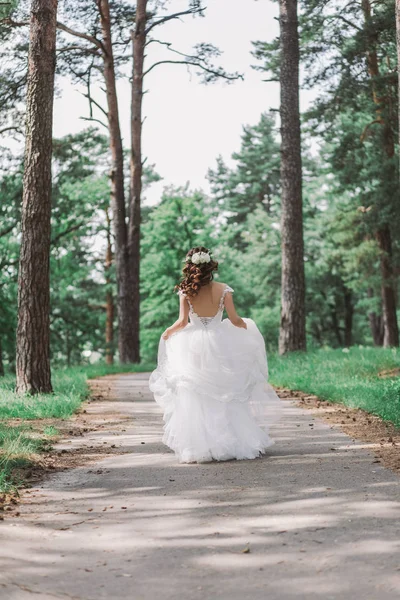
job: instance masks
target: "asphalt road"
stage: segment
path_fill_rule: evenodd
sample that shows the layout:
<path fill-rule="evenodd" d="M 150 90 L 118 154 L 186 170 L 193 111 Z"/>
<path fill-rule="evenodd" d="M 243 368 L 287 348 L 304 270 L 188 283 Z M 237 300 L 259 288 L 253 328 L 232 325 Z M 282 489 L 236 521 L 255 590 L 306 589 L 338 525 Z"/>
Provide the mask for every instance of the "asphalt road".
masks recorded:
<path fill-rule="evenodd" d="M 373 455 L 336 428 L 314 419 L 308 412 L 285 400 L 285 418 L 272 430 L 276 443 L 265 457 L 251 461 L 181 465 L 161 443 L 162 417 L 147 388 L 147 375 L 139 374 L 110 379 L 117 399 L 103 404 L 103 410 L 113 410 L 131 416 L 123 431 L 95 431 L 72 443 L 115 444 L 121 452 L 92 464 L 53 475 L 23 499 L 20 518 L 6 519 L 0 526 L 0 596 L 2 600 L 49 600 L 70 598 L 84 600 L 304 600 L 393 600 L 400 595 L 400 480 L 396 474 L 375 463 Z"/>

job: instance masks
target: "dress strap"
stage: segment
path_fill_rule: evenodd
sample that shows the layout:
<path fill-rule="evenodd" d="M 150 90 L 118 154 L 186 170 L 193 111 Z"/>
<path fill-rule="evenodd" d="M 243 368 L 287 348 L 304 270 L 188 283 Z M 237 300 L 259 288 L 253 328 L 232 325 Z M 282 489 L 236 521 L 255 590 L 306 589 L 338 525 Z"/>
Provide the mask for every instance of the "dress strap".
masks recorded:
<path fill-rule="evenodd" d="M 219 306 L 219 310 L 221 310 L 223 309 L 225 297 L 228 292 L 229 292 L 233 293 L 234 291 L 230 286 L 226 285 L 223 291 L 222 295 L 220 299 Z"/>
<path fill-rule="evenodd" d="M 178 290 L 177 294 L 184 297 L 188 303 L 190 311 L 190 313 L 194 313 L 194 309 L 189 299 L 185 293 L 181 290 Z"/>

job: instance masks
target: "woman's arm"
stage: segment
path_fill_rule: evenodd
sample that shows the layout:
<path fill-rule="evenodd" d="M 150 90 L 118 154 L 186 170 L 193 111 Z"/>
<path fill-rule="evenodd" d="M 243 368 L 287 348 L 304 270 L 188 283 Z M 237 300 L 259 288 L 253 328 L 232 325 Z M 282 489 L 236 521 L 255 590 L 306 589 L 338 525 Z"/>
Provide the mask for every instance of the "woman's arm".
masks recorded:
<path fill-rule="evenodd" d="M 189 310 L 189 306 L 184 295 L 180 295 L 180 310 L 178 320 L 170 327 L 166 329 L 162 335 L 162 339 L 166 340 L 174 333 L 186 327 L 188 323 Z"/>
<path fill-rule="evenodd" d="M 239 317 L 234 306 L 233 297 L 231 292 L 227 292 L 225 295 L 225 302 L 224 300 L 226 310 L 231 323 L 237 327 L 247 329 L 247 325 L 243 319 Z"/>

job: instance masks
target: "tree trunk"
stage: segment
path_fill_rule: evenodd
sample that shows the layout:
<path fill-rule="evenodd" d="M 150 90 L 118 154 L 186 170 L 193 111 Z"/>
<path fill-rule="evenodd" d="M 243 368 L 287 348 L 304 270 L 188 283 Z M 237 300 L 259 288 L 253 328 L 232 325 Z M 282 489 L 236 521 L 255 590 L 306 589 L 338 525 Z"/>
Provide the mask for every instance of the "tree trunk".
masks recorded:
<path fill-rule="evenodd" d="M 3 354 L 1 340 L 0 338 L 0 376 L 4 376 L 5 372 L 4 371 Z"/>
<path fill-rule="evenodd" d="M 399 98 L 398 107 L 399 131 L 399 149 L 400 147 L 400 0 L 395 0 L 396 4 L 396 16 L 397 48 L 398 82 L 398 100 Z M 400 159 L 400 150 L 399 152 L 399 161 Z M 399 168 L 399 174 L 400 172 L 400 166 Z"/>
<path fill-rule="evenodd" d="M 133 294 L 131 299 L 133 315 L 132 345 L 134 354 L 132 362 L 140 362 L 140 341 L 139 337 L 140 321 L 140 237 L 141 213 L 142 165 L 142 151 L 141 147 L 142 127 L 143 75 L 143 69 L 146 38 L 146 14 L 147 0 L 137 0 L 136 11 L 135 29 L 132 33 L 133 57 L 132 89 L 131 106 L 131 150 L 130 173 L 130 196 L 128 237 L 130 264 L 130 271 L 132 275 L 132 290 Z"/>
<path fill-rule="evenodd" d="M 281 62 L 280 72 L 281 102 L 280 110 L 281 120 L 281 184 L 282 188 L 281 203 L 282 284 L 281 295 L 281 320 L 279 344 L 279 352 L 282 354 L 287 352 L 306 349 L 305 319 L 305 289 L 302 196 L 302 176 L 299 101 L 299 48 L 297 6 L 297 0 L 280 0 L 280 40 Z"/>
<path fill-rule="evenodd" d="M 352 291 L 345 287 L 344 290 L 344 343 L 346 347 L 350 347 L 353 342 L 352 334 L 353 316 L 354 310 L 352 298 Z"/>
<path fill-rule="evenodd" d="M 50 349 L 49 337 L 50 327 L 49 318 L 50 298 L 49 265 L 50 245 L 52 129 L 55 63 L 56 59 L 56 34 L 57 0 L 32 0 L 31 8 L 26 109 L 26 137 L 21 228 L 21 244 L 18 283 L 18 315 L 16 361 L 17 391 L 21 393 L 51 392 Z"/>
<path fill-rule="evenodd" d="M 380 262 L 382 283 L 381 288 L 383 322 L 384 332 L 383 345 L 386 347 L 399 345 L 399 336 L 396 309 L 396 301 L 395 284 L 392 263 L 392 255 L 391 234 L 388 222 L 380 225 L 375 235 L 381 252 L 381 257 Z M 388 118 L 383 119 L 383 110 L 385 103 L 385 98 L 382 98 L 377 92 L 376 83 L 379 79 L 380 75 L 378 58 L 375 41 L 371 40 L 371 48 L 367 53 L 367 64 L 372 86 L 372 97 L 376 107 L 375 111 L 376 119 L 383 127 L 382 142 L 382 146 L 388 158 L 391 160 L 395 153 L 395 146 L 393 130 Z M 362 6 L 365 22 L 365 28 L 367 32 L 370 24 L 371 16 L 371 5 L 370 0 L 362 0 Z M 399 0 L 396 0 L 396 8 L 398 3 Z"/>
<path fill-rule="evenodd" d="M 335 300 L 335 304 L 331 307 L 331 309 L 332 327 L 336 337 L 339 346 L 340 348 L 343 344 L 342 336 L 341 331 L 339 324 L 339 320 L 337 314 L 337 303 Z"/>
<path fill-rule="evenodd" d="M 378 315 L 373 311 L 369 313 L 369 320 L 373 341 L 375 346 L 383 346 L 384 331 L 383 326 L 383 321 L 381 315 Z"/>
<path fill-rule="evenodd" d="M 70 340 L 70 338 L 69 329 L 67 325 L 66 334 L 66 358 L 67 366 L 70 367 L 71 365 L 71 358 L 72 350 Z"/>
<path fill-rule="evenodd" d="M 374 311 L 370 311 L 368 315 L 369 322 L 372 336 L 373 340 L 375 346 L 382 346 L 383 344 L 384 331 L 383 326 L 383 321 L 381 315 L 379 315 Z M 373 288 L 368 288 L 368 297 L 372 299 L 375 295 Z"/>
<path fill-rule="evenodd" d="M 104 74 L 107 97 L 110 143 L 113 165 L 111 177 L 112 188 L 111 199 L 115 240 L 115 256 L 117 283 L 118 327 L 118 338 L 119 358 L 121 363 L 135 362 L 139 361 L 135 341 L 136 330 L 134 276 L 132 270 L 130 257 L 131 249 L 128 243 L 128 233 L 126 221 L 126 212 L 124 182 L 124 161 L 122 140 L 119 119 L 114 60 L 111 32 L 109 0 L 97 0 L 100 16 L 103 42 Z"/>
<path fill-rule="evenodd" d="M 108 209 L 106 210 L 107 230 L 107 244 L 105 266 L 106 292 L 106 326 L 105 330 L 106 352 L 106 364 L 114 364 L 114 301 L 111 286 L 111 282 L 110 271 L 112 264 L 113 257 L 112 253 L 111 234 L 111 223 Z"/>
<path fill-rule="evenodd" d="M 107 290 L 106 295 L 106 329 L 105 333 L 106 345 L 106 364 L 110 365 L 114 364 L 114 351 L 113 347 L 114 341 L 114 330 L 113 326 L 114 318 L 114 301 L 112 293 L 110 290 Z"/>
<path fill-rule="evenodd" d="M 399 346 L 399 335 L 396 311 L 396 301 L 394 283 L 394 275 L 392 263 L 392 252 L 391 235 L 389 226 L 385 226 L 377 230 L 376 237 L 381 253 L 380 260 L 382 280 L 381 291 L 384 332 L 383 347 Z"/>

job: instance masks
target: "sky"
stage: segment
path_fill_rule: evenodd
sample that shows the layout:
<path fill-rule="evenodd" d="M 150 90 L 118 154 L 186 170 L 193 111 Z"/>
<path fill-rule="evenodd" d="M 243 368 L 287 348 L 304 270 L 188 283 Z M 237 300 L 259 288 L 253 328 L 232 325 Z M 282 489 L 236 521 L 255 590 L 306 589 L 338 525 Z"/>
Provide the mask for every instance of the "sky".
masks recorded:
<path fill-rule="evenodd" d="M 231 155 L 240 148 L 240 141 L 243 125 L 257 123 L 262 112 L 279 106 L 279 87 L 277 83 L 264 83 L 265 74 L 250 68 L 257 61 L 251 56 L 252 42 L 257 40 L 270 41 L 278 34 L 278 5 L 267 0 L 209 0 L 204 18 L 188 16 L 167 23 L 155 29 L 158 38 L 172 43 L 177 50 L 188 51 L 197 42 L 209 42 L 217 46 L 223 53 L 218 62 L 228 71 L 240 71 L 245 79 L 228 84 L 223 80 L 205 86 L 194 73 L 190 75 L 185 65 L 164 65 L 156 67 L 145 79 L 145 90 L 143 113 L 145 120 L 143 130 L 143 154 L 149 164 L 153 164 L 163 180 L 146 191 L 147 204 L 159 201 L 164 186 L 189 184 L 193 188 L 209 189 L 206 177 L 207 169 L 215 167 L 217 155 L 221 155 L 231 165 Z M 87 103 L 80 90 L 69 82 L 60 85 L 60 94 L 55 100 L 54 136 L 58 137 L 79 131 L 89 125 L 80 118 L 88 115 Z M 129 148 L 130 88 L 128 81 L 122 81 L 119 85 L 120 116 L 124 145 Z M 168 13 L 187 9 L 187 0 L 170 0 Z M 151 44 L 145 68 L 160 58 L 158 46 Z M 301 99 L 303 109 L 307 103 L 307 94 L 303 93 Z M 96 98 L 103 101 L 99 89 Z"/>

